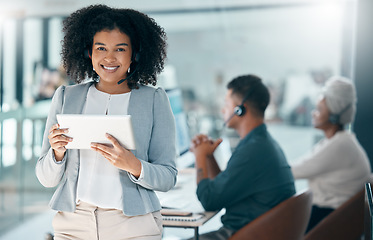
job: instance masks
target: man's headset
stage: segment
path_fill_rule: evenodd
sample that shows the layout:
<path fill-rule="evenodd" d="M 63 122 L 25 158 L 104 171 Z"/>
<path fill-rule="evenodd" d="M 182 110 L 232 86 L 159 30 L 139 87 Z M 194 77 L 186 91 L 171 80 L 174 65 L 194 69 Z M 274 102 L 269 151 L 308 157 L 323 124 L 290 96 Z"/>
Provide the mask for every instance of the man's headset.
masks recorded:
<path fill-rule="evenodd" d="M 133 51 L 132 54 L 131 59 L 133 62 L 138 63 L 140 59 L 141 45 L 140 48 L 138 52 Z M 137 68 L 137 63 L 135 66 L 135 68 L 132 72 L 128 74 L 126 78 L 122 79 L 117 83 L 118 85 L 122 83 L 130 77 L 136 72 Z M 92 58 L 92 49 L 87 49 L 86 53 L 86 57 Z"/>
<path fill-rule="evenodd" d="M 240 105 L 238 105 L 235 107 L 233 112 L 231 116 L 224 122 L 224 126 L 226 126 L 226 125 L 233 117 L 237 115 L 238 116 L 242 116 L 246 113 L 246 109 L 244 105 L 244 104 L 252 94 L 254 92 L 256 85 L 255 83 L 250 89 L 243 99 Z"/>
<path fill-rule="evenodd" d="M 340 119 L 341 115 L 347 111 L 352 105 L 353 104 L 350 104 L 346 106 L 340 113 L 336 114 L 331 113 L 330 112 L 328 121 L 333 124 L 340 124 Z"/>

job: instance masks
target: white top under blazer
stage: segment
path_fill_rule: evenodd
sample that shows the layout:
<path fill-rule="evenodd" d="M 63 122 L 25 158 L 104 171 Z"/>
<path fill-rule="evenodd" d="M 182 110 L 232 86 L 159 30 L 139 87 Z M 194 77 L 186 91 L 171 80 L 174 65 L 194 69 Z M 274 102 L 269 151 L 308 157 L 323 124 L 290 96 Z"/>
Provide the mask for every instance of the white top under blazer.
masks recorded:
<path fill-rule="evenodd" d="M 122 203 L 122 194 L 123 196 L 119 175 L 119 169 L 114 166 L 100 154 L 93 150 L 89 149 L 80 149 L 80 169 L 78 178 L 77 193 L 77 202 L 82 201 L 95 205 L 101 208 L 106 208 L 123 210 Z M 98 115 L 127 115 L 129 101 L 131 92 L 122 94 L 110 94 L 97 90 L 96 86 L 92 84 L 88 91 L 86 102 L 84 107 L 83 114 Z"/>

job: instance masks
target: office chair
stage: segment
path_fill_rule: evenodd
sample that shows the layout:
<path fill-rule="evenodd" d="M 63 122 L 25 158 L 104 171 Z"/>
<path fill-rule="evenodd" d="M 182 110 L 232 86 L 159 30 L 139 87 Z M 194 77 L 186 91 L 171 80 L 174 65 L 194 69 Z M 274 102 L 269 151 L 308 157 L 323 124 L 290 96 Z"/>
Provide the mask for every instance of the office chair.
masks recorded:
<path fill-rule="evenodd" d="M 305 236 L 304 240 L 329 240 L 333 239 L 344 240 L 360 240 L 363 234 L 364 230 L 364 208 L 365 186 L 364 188 L 331 213 L 327 216 L 310 231 Z"/>
<path fill-rule="evenodd" d="M 312 203 L 312 194 L 310 190 L 304 192 L 295 194 L 295 195 L 284 201 L 246 225 L 235 233 L 229 240 L 274 240 L 272 239 L 281 240 L 301 240 L 303 236 L 309 221 Z"/>
<path fill-rule="evenodd" d="M 369 182 L 368 181 L 365 185 L 365 192 L 364 211 L 364 240 L 373 240 L 373 199 L 372 184 Z"/>

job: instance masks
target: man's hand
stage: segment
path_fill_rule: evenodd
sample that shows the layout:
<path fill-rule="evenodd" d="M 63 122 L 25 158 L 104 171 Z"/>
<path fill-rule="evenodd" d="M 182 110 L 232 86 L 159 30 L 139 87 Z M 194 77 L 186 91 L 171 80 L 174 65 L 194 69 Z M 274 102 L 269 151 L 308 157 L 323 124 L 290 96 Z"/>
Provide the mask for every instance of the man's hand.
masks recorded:
<path fill-rule="evenodd" d="M 197 156 L 197 155 L 203 157 L 209 157 L 213 155 L 213 153 L 222 141 L 222 139 L 220 138 L 214 141 L 206 135 L 202 134 L 195 136 L 192 140 L 192 144 L 190 150 L 192 152 Z"/>
<path fill-rule="evenodd" d="M 209 159 L 210 161 L 215 163 L 211 164 L 216 166 L 216 162 L 213 156 L 213 153 L 221 142 L 222 142 L 222 139 L 220 138 L 214 141 L 207 136 L 202 134 L 200 134 L 193 138 L 191 146 L 190 151 L 194 153 L 196 160 L 195 166 L 197 171 L 197 184 L 202 180 L 209 177 L 209 175 L 215 175 L 211 173 L 214 172 L 213 170 L 207 167 L 212 165 L 210 164 L 206 164 Z"/>

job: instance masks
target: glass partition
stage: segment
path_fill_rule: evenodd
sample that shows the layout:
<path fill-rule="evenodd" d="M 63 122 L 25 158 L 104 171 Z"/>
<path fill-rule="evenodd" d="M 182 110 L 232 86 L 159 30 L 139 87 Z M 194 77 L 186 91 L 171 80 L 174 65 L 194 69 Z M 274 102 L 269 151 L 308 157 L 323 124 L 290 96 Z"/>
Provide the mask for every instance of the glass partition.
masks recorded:
<path fill-rule="evenodd" d="M 3 30 L 2 36 L 3 40 L 2 44 L 3 55 L 3 59 L 7 59 L 7 61 L 3 61 L 1 66 L 2 72 L 2 88 L 3 86 L 2 93 L 3 93 L 2 100 L 3 100 L 2 104 L 2 111 L 8 111 L 17 108 L 19 104 L 16 99 L 15 95 L 16 91 L 16 80 L 15 82 L 16 74 L 16 37 L 17 39 L 16 32 L 16 20 L 3 20 L 2 24 L 3 24 L 2 30 Z"/>
<path fill-rule="evenodd" d="M 1 43 L 2 55 L 1 68 L 2 106 L 0 114 L 0 207 L 0 239 L 2 234 L 17 226 L 21 222 L 48 209 L 48 204 L 54 189 L 46 189 L 40 184 L 35 175 L 35 164 L 40 155 L 40 152 L 46 117 L 49 110 L 50 99 L 36 103 L 35 98 L 35 84 L 34 79 L 35 67 L 38 63 L 43 61 L 43 18 L 34 17 L 23 19 L 5 19 L 1 24 Z M 17 38 L 21 40 L 23 50 L 22 54 L 17 53 Z M 16 101 L 16 92 L 23 92 L 23 103 Z M 16 77 L 16 72 L 20 73 L 23 80 L 21 85 L 17 84 Z M 21 26 L 24 31 L 18 31 Z M 17 57 L 22 56 L 21 62 Z"/>
<path fill-rule="evenodd" d="M 24 19 L 24 33 L 23 33 L 25 41 L 23 43 L 23 47 L 24 51 L 23 56 L 23 75 L 24 73 L 23 82 L 24 89 L 23 92 L 23 106 L 29 106 L 33 105 L 35 96 L 37 94 L 38 88 L 37 90 L 38 85 L 34 78 L 35 69 L 42 61 L 42 57 L 43 49 L 42 51 L 43 43 L 43 22 L 41 18 L 36 18 Z"/>

